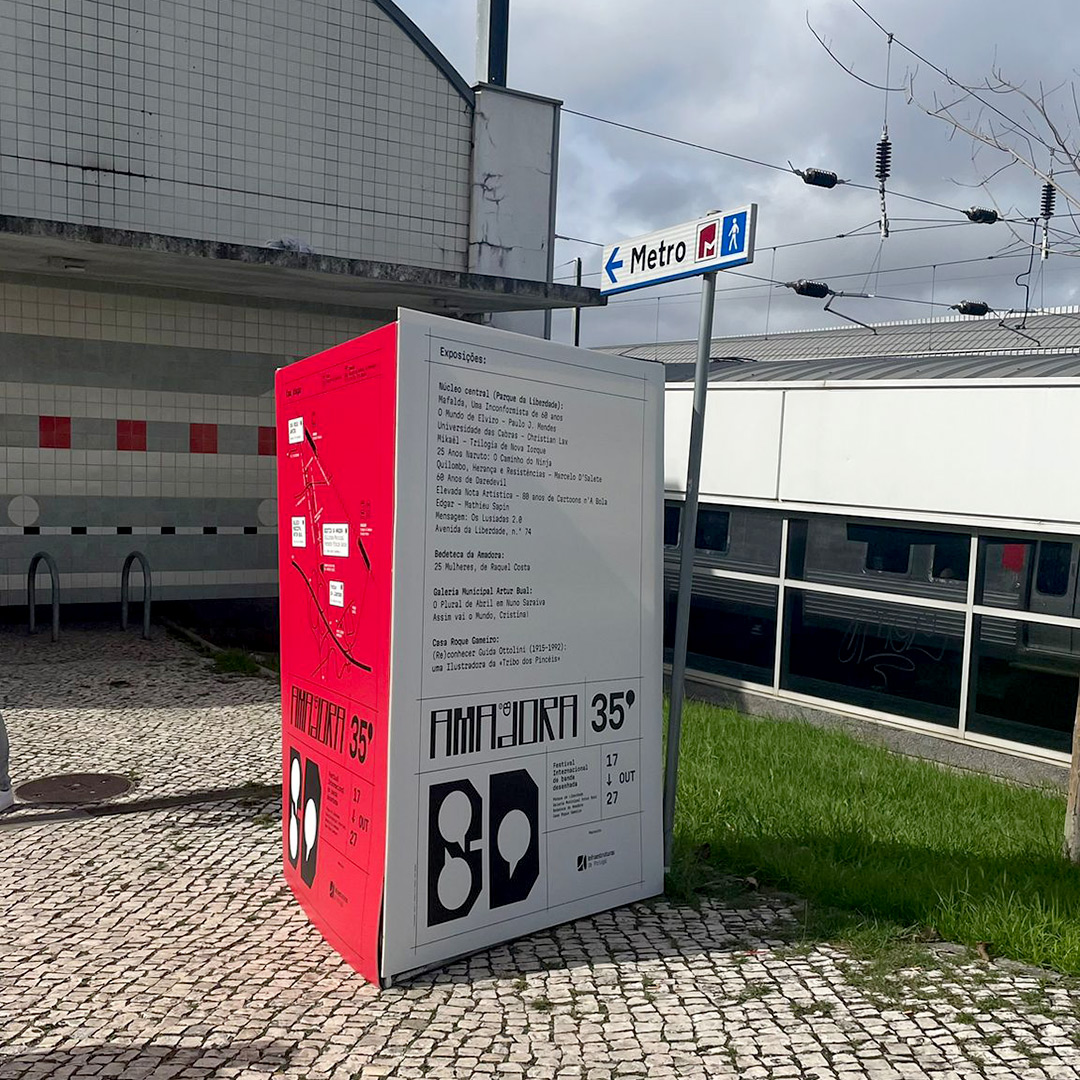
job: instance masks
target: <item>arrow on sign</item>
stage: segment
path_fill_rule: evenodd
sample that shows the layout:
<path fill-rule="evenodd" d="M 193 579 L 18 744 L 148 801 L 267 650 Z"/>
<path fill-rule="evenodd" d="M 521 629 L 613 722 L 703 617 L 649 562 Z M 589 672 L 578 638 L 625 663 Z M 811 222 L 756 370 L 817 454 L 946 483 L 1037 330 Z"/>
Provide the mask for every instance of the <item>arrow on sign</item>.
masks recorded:
<path fill-rule="evenodd" d="M 621 268 L 624 264 L 623 260 L 616 258 L 620 249 L 620 246 L 614 246 L 604 268 L 608 275 L 612 284 L 618 282 L 614 271 Z"/>

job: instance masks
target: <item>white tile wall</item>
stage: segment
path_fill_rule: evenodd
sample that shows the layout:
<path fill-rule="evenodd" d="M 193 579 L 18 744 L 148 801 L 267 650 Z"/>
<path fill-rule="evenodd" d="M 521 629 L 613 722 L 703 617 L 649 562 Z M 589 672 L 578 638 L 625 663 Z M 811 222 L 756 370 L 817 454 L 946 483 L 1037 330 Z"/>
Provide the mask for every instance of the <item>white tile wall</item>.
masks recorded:
<path fill-rule="evenodd" d="M 369 0 L 235 0 L 60 2 L 56 0 L 0 0 L 0 213 L 258 245 L 282 236 L 299 237 L 320 253 L 465 270 L 467 261 L 471 108 L 411 39 Z"/>
<path fill-rule="evenodd" d="M 381 323 L 368 319 L 331 316 L 291 310 L 283 306 L 269 308 L 173 300 L 69 288 L 0 282 L 0 332 L 216 349 L 294 358 L 306 356 L 371 330 Z"/>

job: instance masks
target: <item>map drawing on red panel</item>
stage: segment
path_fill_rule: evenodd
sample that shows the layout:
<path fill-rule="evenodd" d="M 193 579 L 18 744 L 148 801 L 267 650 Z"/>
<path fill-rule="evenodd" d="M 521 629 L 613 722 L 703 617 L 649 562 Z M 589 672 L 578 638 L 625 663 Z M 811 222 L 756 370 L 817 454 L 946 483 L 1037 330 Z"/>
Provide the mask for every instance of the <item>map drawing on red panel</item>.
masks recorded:
<path fill-rule="evenodd" d="M 319 652 L 319 662 L 312 674 L 339 677 L 351 666 L 370 673 L 375 659 L 364 654 L 363 630 L 365 606 L 374 571 L 363 533 L 370 530 L 370 500 L 362 500 L 355 509 L 347 506 L 332 469 L 326 463 L 320 444 L 325 441 L 318 429 L 310 430 L 301 417 L 291 423 L 304 428 L 295 450 L 299 460 L 300 483 L 290 512 L 292 531 L 291 567 L 302 581 L 308 598 L 308 622 Z M 355 472 L 350 478 L 353 489 L 357 479 Z M 310 424 L 318 422 L 313 414 Z"/>

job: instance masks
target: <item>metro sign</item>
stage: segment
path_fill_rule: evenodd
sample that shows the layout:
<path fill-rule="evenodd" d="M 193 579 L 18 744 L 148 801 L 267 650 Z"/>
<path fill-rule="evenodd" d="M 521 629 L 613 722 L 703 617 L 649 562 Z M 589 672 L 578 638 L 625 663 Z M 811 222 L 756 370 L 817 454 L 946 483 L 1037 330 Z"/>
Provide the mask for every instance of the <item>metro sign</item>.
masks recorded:
<path fill-rule="evenodd" d="M 731 211 L 725 211 L 612 245 L 604 248 L 600 292 L 608 295 L 746 264 L 753 262 L 756 228 L 757 204 L 752 203 Z"/>

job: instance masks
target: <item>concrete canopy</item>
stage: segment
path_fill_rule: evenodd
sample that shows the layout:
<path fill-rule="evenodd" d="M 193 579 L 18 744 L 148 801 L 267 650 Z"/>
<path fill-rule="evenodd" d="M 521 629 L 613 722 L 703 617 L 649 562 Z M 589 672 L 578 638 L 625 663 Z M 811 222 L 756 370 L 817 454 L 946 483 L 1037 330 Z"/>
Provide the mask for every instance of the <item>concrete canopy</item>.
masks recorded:
<path fill-rule="evenodd" d="M 0 274 L 53 278 L 59 282 L 92 282 L 123 287 L 214 293 L 253 300 L 278 300 L 303 305 L 314 304 L 363 313 L 391 311 L 400 307 L 453 316 L 547 309 L 602 306 L 605 302 L 596 289 L 510 278 L 131 231 L 52 220 L 0 215 Z"/>

